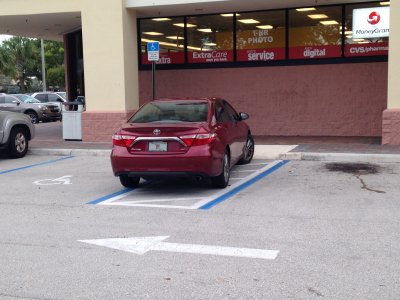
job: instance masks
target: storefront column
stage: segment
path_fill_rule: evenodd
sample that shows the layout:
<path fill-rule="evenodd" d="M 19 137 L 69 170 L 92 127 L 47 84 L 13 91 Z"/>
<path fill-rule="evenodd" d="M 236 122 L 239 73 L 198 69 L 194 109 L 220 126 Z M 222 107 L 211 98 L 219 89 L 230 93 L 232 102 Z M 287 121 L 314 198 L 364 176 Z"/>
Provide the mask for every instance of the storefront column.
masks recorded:
<path fill-rule="evenodd" d="M 387 108 L 383 113 L 383 122 L 382 126 L 383 130 L 382 135 L 382 144 L 391 145 L 400 145 L 400 70 L 400 5 L 400 1 L 391 1 L 390 11 L 390 32 L 389 55 L 388 89 L 388 103 Z"/>
<path fill-rule="evenodd" d="M 125 0 L 107 0 L 99 1 L 85 0 L 82 9 L 82 24 L 85 88 L 86 112 L 83 113 L 83 141 L 111 141 L 111 136 L 120 125 L 125 122 L 128 116 L 137 109 L 139 104 L 138 89 L 137 43 L 136 22 L 136 11 L 125 9 Z"/>

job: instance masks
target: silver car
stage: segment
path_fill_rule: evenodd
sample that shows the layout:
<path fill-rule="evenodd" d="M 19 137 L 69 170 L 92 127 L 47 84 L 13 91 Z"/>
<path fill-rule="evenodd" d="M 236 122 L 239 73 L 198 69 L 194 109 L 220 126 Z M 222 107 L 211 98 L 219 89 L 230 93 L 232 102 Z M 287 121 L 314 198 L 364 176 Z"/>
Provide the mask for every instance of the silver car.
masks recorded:
<path fill-rule="evenodd" d="M 31 122 L 30 118 L 26 115 L 18 113 L 0 111 L 0 149 L 5 149 L 10 157 L 15 158 L 19 158 L 25 156 L 28 150 L 29 141 L 34 138 L 35 134 L 35 130 L 34 126 Z"/>
<path fill-rule="evenodd" d="M 37 123 L 40 121 L 57 120 L 61 120 L 61 112 L 59 108 L 55 105 L 54 107 L 39 103 L 32 103 L 35 99 L 26 99 L 27 97 L 32 98 L 25 95 L 0 95 L 0 110 L 5 111 L 19 112 L 28 115 L 31 119 L 31 123 Z M 28 100 L 28 103 L 24 102 Z"/>
<path fill-rule="evenodd" d="M 60 105 L 57 103 L 42 103 L 37 99 L 31 96 L 23 94 L 16 94 L 12 96 L 14 96 L 25 103 L 30 104 L 34 104 L 40 106 L 44 106 L 48 107 L 49 111 L 44 111 L 42 119 L 39 120 L 44 122 L 48 121 L 55 121 L 60 120 L 60 122 L 62 118 L 61 114 L 62 114 Z"/>

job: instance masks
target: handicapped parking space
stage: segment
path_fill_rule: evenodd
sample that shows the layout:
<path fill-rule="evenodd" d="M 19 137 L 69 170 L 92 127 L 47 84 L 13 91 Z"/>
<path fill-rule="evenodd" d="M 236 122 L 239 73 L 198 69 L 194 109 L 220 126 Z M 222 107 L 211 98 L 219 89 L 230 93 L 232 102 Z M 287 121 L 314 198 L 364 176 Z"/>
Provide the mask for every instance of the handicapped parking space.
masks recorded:
<path fill-rule="evenodd" d="M 142 181 L 137 189 L 123 189 L 118 192 L 102 196 L 89 202 L 89 204 L 137 207 L 169 208 L 178 209 L 198 209 L 207 210 L 237 194 L 248 187 L 271 173 L 287 163 L 289 161 L 253 160 L 252 163 L 245 165 L 237 165 L 232 168 L 231 172 L 230 185 L 224 189 L 215 189 L 210 186 L 208 180 L 203 180 L 199 182 L 181 179 L 171 180 L 164 180 Z"/>
<path fill-rule="evenodd" d="M 196 181 L 183 179 L 142 181 L 137 189 L 129 189 L 122 187 L 118 179 L 112 173 L 109 157 L 103 156 L 96 157 L 70 156 L 28 156 L 22 159 L 2 161 L 0 168 L 2 199 L 7 203 L 31 203 L 37 205 L 59 204 L 68 206 L 90 204 L 113 206 L 184 209 L 192 210 L 197 209 L 207 210 L 239 193 L 251 185 L 287 163 L 287 161 L 253 160 L 250 164 L 234 166 L 231 171 L 230 185 L 224 189 L 216 189 L 211 187 L 208 180 Z"/>
<path fill-rule="evenodd" d="M 85 157 L 63 156 L 32 156 L 28 155 L 22 159 L 2 161 L 0 165 L 0 189 L 2 193 L 1 200 L 14 203 L 21 203 L 44 204 L 81 205 L 92 199 L 104 194 L 121 190 L 121 186 L 118 180 L 113 176 L 110 164 L 109 157 Z"/>

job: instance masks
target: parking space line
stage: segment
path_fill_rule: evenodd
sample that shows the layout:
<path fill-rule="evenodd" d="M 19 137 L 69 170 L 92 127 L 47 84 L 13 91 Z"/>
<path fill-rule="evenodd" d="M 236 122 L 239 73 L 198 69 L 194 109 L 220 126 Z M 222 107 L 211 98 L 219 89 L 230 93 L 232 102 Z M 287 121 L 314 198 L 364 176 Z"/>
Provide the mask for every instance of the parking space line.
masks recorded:
<path fill-rule="evenodd" d="M 136 203 L 146 203 L 159 202 L 163 202 L 180 201 L 189 201 L 198 200 L 202 199 L 198 197 L 196 198 L 175 198 L 171 199 L 165 198 L 167 199 L 148 200 L 140 200 L 134 202 Z"/>
<path fill-rule="evenodd" d="M 127 188 L 125 188 L 125 189 L 99 198 L 89 202 L 86 204 L 93 204 L 93 205 L 105 202 L 110 199 L 113 199 L 113 201 L 117 200 L 124 197 L 129 193 L 133 191 L 133 189 Z"/>
<path fill-rule="evenodd" d="M 99 204 L 106 205 L 107 203 L 115 201 L 125 197 L 130 194 L 134 192 L 136 189 L 130 188 L 126 188 L 124 189 L 107 195 L 94 200 L 87 203 L 85 204 L 92 204 L 94 205 Z M 152 181 L 147 181 L 138 187 L 143 188 L 148 187 L 151 183 L 155 183 Z"/>
<path fill-rule="evenodd" d="M 194 209 L 189 206 L 183 206 L 169 205 L 149 204 L 133 202 L 114 202 L 112 203 L 101 203 L 101 205 L 120 206 L 142 207 L 164 208 L 183 209 Z M 173 200 L 174 199 L 170 200 L 173 201 Z"/>
<path fill-rule="evenodd" d="M 66 156 L 68 157 L 64 157 L 52 160 L 46 161 L 39 163 L 26 166 L 12 169 L 7 170 L 3 171 L 0 171 L 0 175 L 13 172 L 22 170 L 35 167 L 44 165 L 54 163 L 68 159 L 70 159 L 74 157 L 75 156 Z"/>
<path fill-rule="evenodd" d="M 188 197 L 168 198 L 158 198 L 154 195 L 154 199 L 149 198 L 140 200 L 140 194 L 138 189 L 126 189 L 110 194 L 87 203 L 88 204 L 95 204 L 113 206 L 145 207 L 160 208 L 170 208 L 192 210 L 200 209 L 203 210 L 207 210 L 228 199 L 275 171 L 289 162 L 288 160 L 276 160 L 255 171 L 250 175 L 243 177 L 231 177 L 235 182 L 226 188 L 209 196 Z M 147 189 L 158 182 L 152 181 L 147 181 L 140 185 L 140 192 Z M 165 202 L 184 202 L 189 201 L 188 205 L 170 205 Z M 128 198 L 132 195 L 132 199 Z"/>
<path fill-rule="evenodd" d="M 199 206 L 196 209 L 207 210 L 226 200 L 235 195 L 244 189 L 255 183 L 270 174 L 277 170 L 289 162 L 288 159 L 284 161 L 276 161 L 268 165 L 266 171 L 264 168 L 260 171 L 255 173 L 249 180 L 243 183 L 239 182 L 231 186 L 231 190 L 218 196 L 212 200 L 208 202 L 199 203 L 195 204 Z"/>

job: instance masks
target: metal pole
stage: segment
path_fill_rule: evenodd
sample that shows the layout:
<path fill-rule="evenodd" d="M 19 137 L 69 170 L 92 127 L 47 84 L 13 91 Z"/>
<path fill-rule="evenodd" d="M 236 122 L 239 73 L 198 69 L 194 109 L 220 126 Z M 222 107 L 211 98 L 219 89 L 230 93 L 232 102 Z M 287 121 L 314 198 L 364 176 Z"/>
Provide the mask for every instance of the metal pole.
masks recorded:
<path fill-rule="evenodd" d="M 156 65 L 154 60 L 153 62 L 152 60 L 152 100 L 155 100 L 155 65 Z"/>
<path fill-rule="evenodd" d="M 44 42 L 42 38 L 41 40 L 41 51 L 42 69 L 42 85 L 43 91 L 46 91 L 46 78 L 45 67 L 45 63 L 44 46 Z"/>

